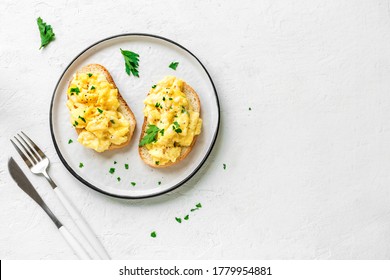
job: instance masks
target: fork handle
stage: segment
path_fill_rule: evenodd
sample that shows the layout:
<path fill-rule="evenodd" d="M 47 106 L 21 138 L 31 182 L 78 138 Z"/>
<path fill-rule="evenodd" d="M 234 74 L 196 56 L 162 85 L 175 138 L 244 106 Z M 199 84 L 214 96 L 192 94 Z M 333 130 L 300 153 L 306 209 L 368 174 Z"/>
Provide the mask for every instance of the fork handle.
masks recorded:
<path fill-rule="evenodd" d="M 83 260 L 91 260 L 91 258 L 84 249 L 81 245 L 75 238 L 67 229 L 66 227 L 62 225 L 62 226 L 58 228 L 60 232 L 69 245 L 73 250 L 78 257 Z"/>
<path fill-rule="evenodd" d="M 97 238 L 90 227 L 79 213 L 71 202 L 67 197 L 58 185 L 54 190 L 54 191 L 65 208 L 73 219 L 76 224 L 86 240 L 92 248 L 94 253 L 98 259 L 104 259 L 109 260 L 110 258 L 108 254 L 105 249 L 101 243 Z"/>

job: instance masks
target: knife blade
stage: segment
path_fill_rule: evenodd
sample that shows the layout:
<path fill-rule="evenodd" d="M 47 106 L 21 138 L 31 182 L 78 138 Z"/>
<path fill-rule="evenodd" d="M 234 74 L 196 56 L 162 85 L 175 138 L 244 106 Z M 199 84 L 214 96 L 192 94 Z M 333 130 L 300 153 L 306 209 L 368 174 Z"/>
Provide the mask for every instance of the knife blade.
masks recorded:
<path fill-rule="evenodd" d="M 11 156 L 8 161 L 8 169 L 13 179 L 21 189 L 37 203 L 48 215 L 57 227 L 58 228 L 62 227 L 62 224 L 56 217 L 48 207 L 23 172 L 15 161 Z"/>

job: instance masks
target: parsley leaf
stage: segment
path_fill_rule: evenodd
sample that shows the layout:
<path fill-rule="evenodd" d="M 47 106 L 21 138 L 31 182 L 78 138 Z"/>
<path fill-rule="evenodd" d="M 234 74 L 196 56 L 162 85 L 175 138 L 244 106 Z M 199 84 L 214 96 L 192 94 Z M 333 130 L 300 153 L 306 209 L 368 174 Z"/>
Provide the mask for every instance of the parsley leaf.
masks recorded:
<path fill-rule="evenodd" d="M 169 65 L 169 69 L 170 68 L 174 70 L 176 70 L 177 66 L 178 66 L 179 62 L 173 62 Z"/>
<path fill-rule="evenodd" d="M 154 231 L 153 232 L 152 231 L 150 235 L 152 238 L 156 238 L 157 235 L 155 231 Z"/>
<path fill-rule="evenodd" d="M 41 41 L 41 45 L 39 49 L 46 47 L 49 43 L 55 39 L 55 35 L 51 26 L 52 25 L 48 25 L 39 17 L 37 20 L 37 22 L 39 29 Z"/>
<path fill-rule="evenodd" d="M 76 93 L 78 95 L 80 93 L 80 89 L 77 87 L 73 88 L 70 88 L 70 93 Z"/>
<path fill-rule="evenodd" d="M 113 124 L 115 124 L 115 121 L 111 119 L 110 122 Z"/>
<path fill-rule="evenodd" d="M 85 167 L 84 166 L 82 162 L 81 163 L 80 161 L 79 168 Z"/>
<path fill-rule="evenodd" d="M 189 215 L 186 215 L 184 218 L 184 220 L 188 220 L 189 219 Z"/>
<path fill-rule="evenodd" d="M 73 140 L 71 139 L 69 139 L 68 144 L 74 143 L 73 142 Z"/>
<path fill-rule="evenodd" d="M 198 208 L 202 208 L 202 207 L 201 203 L 197 203 L 199 204 L 196 204 L 197 209 Z"/>
<path fill-rule="evenodd" d="M 138 67 L 139 65 L 139 55 L 133 52 L 128 50 L 124 50 L 120 49 L 123 56 L 125 60 L 125 68 L 126 72 L 130 77 L 132 73 L 133 75 L 134 76 L 139 77 Z"/>
<path fill-rule="evenodd" d="M 175 121 L 173 126 L 173 130 L 178 133 L 181 133 L 182 132 L 182 128 L 181 130 L 179 123 L 176 121 Z"/>
<path fill-rule="evenodd" d="M 179 223 L 183 222 L 182 221 L 181 218 L 175 217 L 176 221 Z"/>
<path fill-rule="evenodd" d="M 159 165 L 160 162 L 159 161 L 155 161 L 155 164 L 158 165 Z"/>
<path fill-rule="evenodd" d="M 164 136 L 164 129 L 161 129 L 160 132 L 161 136 Z"/>
<path fill-rule="evenodd" d="M 89 76 L 87 77 L 90 77 L 94 74 L 91 73 L 86 74 Z"/>
<path fill-rule="evenodd" d="M 159 180 L 158 185 L 161 185 L 161 181 L 160 182 Z"/>
<path fill-rule="evenodd" d="M 121 178 L 119 177 L 117 177 L 117 181 L 120 182 L 121 180 Z"/>
<path fill-rule="evenodd" d="M 95 90 L 96 88 L 92 85 L 90 89 L 91 90 Z"/>
<path fill-rule="evenodd" d="M 80 118 L 85 124 L 86 122 L 86 121 L 84 117 L 78 116 L 79 120 Z"/>
<path fill-rule="evenodd" d="M 77 126 L 78 124 L 77 120 L 76 122 L 75 120 L 73 126 Z"/>
<path fill-rule="evenodd" d="M 223 169 L 226 170 L 226 164 L 223 164 Z"/>
<path fill-rule="evenodd" d="M 153 89 L 156 88 L 156 85 L 153 85 L 152 87 Z"/>
<path fill-rule="evenodd" d="M 125 166 L 125 169 L 129 169 L 129 165 L 127 164 L 123 165 Z"/>
<path fill-rule="evenodd" d="M 115 168 L 110 168 L 109 171 L 109 173 L 114 174 L 115 170 Z"/>
<path fill-rule="evenodd" d="M 97 108 L 98 112 L 101 113 L 104 111 L 99 108 Z"/>
<path fill-rule="evenodd" d="M 137 184 L 135 182 L 131 182 L 131 185 L 134 186 Z"/>
<path fill-rule="evenodd" d="M 156 126 L 151 124 L 148 124 L 148 129 L 146 130 L 146 134 L 141 140 L 139 144 L 140 148 L 141 147 L 145 145 L 156 141 L 157 133 L 158 133 L 160 129 Z"/>

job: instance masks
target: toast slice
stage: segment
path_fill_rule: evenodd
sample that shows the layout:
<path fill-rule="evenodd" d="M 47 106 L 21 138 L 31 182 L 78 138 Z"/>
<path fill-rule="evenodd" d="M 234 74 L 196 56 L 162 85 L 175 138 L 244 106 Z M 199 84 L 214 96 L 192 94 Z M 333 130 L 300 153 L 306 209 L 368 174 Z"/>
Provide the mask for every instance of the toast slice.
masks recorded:
<path fill-rule="evenodd" d="M 130 142 L 132 138 L 136 125 L 136 120 L 134 115 L 130 108 L 120 93 L 114 81 L 108 70 L 103 66 L 99 64 L 90 64 L 83 67 L 77 71 L 77 74 L 84 73 L 100 73 L 104 75 L 109 83 L 113 84 L 114 88 L 118 90 L 118 100 L 120 104 L 118 111 L 128 120 L 130 124 L 129 131 L 127 137 L 127 141 L 119 145 L 111 143 L 111 144 L 108 150 L 112 150 L 121 148 L 127 146 Z M 79 128 L 75 128 L 77 133 L 79 134 L 84 130 Z M 70 87 L 71 82 L 70 80 L 69 85 Z"/>
<path fill-rule="evenodd" d="M 157 165 L 153 160 L 146 147 L 145 146 L 139 147 L 139 154 L 142 160 L 148 165 L 155 168 L 163 168 L 174 165 L 186 158 L 191 151 L 197 139 L 197 135 L 195 135 L 192 142 L 190 146 L 186 147 L 182 147 L 181 153 L 179 157 L 177 158 L 175 162 L 170 161 L 163 165 Z M 201 105 L 200 100 L 198 95 L 194 89 L 191 86 L 184 82 L 183 85 L 183 91 L 192 107 L 194 112 L 198 112 L 200 115 Z M 144 120 L 139 141 L 144 137 L 146 132 L 147 126 L 147 118 L 144 116 Z"/>

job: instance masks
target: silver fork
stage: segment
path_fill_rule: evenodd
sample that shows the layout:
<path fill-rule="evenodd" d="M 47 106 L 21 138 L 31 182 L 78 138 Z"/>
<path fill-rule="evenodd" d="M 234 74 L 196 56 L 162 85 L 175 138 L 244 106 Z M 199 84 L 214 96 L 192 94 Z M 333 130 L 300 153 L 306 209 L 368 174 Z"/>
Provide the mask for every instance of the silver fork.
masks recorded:
<path fill-rule="evenodd" d="M 79 229 L 86 242 L 84 242 L 89 247 L 89 251 L 92 257 L 96 259 L 111 259 L 101 243 L 97 238 L 90 227 L 82 217 L 62 190 L 62 189 L 58 187 L 48 174 L 47 170 L 50 164 L 49 160 L 39 147 L 25 134 L 21 132 L 22 135 L 18 134 L 14 138 L 18 144 L 18 146 L 11 138 L 10 140 L 20 155 L 31 171 L 35 174 L 42 174 L 48 181 L 61 202 Z"/>

